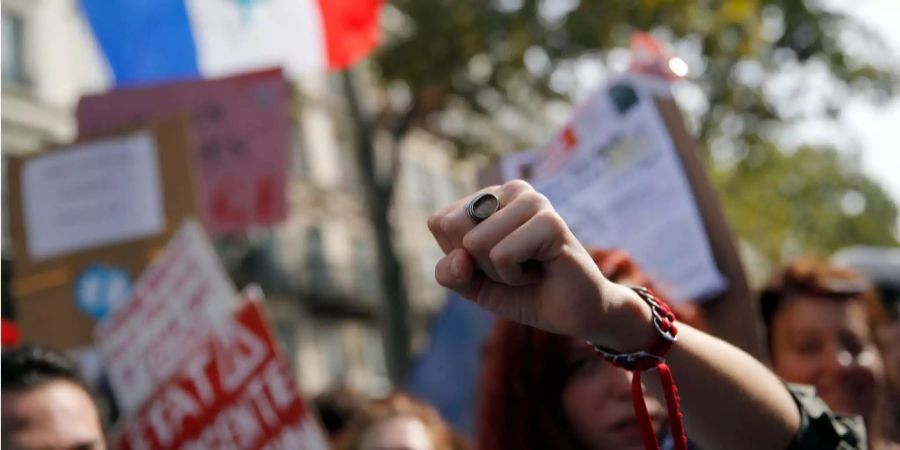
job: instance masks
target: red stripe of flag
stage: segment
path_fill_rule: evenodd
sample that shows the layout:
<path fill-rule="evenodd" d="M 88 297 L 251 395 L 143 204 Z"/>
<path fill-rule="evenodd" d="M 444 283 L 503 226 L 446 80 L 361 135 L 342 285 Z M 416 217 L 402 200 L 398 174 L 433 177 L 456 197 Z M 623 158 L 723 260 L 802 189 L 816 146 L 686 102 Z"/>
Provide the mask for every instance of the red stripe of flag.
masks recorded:
<path fill-rule="evenodd" d="M 328 67 L 332 69 L 343 69 L 348 67 L 367 56 L 378 43 L 380 34 L 379 29 L 379 13 L 384 0 L 318 0 L 319 7 L 321 12 Z"/>

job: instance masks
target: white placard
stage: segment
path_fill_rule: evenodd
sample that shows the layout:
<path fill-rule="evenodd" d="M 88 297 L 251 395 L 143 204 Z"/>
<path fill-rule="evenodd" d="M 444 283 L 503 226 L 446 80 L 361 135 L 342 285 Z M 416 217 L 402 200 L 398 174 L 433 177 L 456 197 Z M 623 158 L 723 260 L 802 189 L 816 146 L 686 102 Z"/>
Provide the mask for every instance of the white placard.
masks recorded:
<path fill-rule="evenodd" d="M 29 258 L 38 261 L 96 247 L 135 240 L 160 233 L 165 225 L 161 194 L 157 153 L 153 137 L 147 133 L 139 133 L 131 136 L 88 142 L 65 149 L 51 152 L 28 161 L 22 169 L 23 208 Z"/>
<path fill-rule="evenodd" d="M 546 144 L 534 150 L 511 156 L 502 162 L 501 171 L 505 179 L 526 178 L 550 200 L 583 245 L 627 251 L 632 257 L 674 302 L 709 298 L 725 289 L 726 281 L 716 266 L 697 205 L 671 138 L 649 92 L 638 82 L 625 79 L 614 82 L 591 97 L 576 113 L 568 125 Z M 612 99 L 618 96 L 619 105 Z"/>
<path fill-rule="evenodd" d="M 95 328 L 96 342 L 104 357 L 110 382 L 119 404 L 127 415 L 136 411 L 158 386 L 170 378 L 181 366 L 207 339 L 209 334 L 227 322 L 237 301 L 237 295 L 200 226 L 195 221 L 186 221 L 162 252 L 144 272 L 136 283 L 132 300 Z"/>

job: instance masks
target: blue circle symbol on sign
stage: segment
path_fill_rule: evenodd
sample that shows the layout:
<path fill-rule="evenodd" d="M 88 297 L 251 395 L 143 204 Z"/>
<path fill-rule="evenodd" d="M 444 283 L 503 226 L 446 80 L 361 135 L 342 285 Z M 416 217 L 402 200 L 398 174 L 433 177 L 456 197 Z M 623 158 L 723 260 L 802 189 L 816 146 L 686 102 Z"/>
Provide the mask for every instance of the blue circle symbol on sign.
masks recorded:
<path fill-rule="evenodd" d="M 125 303 L 131 298 L 132 284 L 131 277 L 126 269 L 96 264 L 85 269 L 74 284 L 76 305 L 86 314 L 97 320 L 102 320 Z"/>

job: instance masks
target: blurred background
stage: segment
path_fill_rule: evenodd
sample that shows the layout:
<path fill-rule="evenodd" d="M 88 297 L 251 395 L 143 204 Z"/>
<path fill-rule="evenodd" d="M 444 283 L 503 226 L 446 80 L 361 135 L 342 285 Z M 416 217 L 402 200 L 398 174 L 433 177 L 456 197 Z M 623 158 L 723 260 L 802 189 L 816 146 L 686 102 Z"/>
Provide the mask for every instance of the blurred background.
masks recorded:
<path fill-rule="evenodd" d="M 568 119 L 574 108 L 609 77 L 627 71 L 634 58 L 631 42 L 634 31 L 647 31 L 664 46 L 670 71 L 678 77 L 671 87 L 734 230 L 752 285 L 759 287 L 773 265 L 806 253 L 827 257 L 849 246 L 897 247 L 900 236 L 900 148 L 900 2 L 893 0 L 723 0 L 699 2 L 656 0 L 393 0 L 382 5 L 378 13 L 379 44 L 369 56 L 345 69 L 290 71 L 290 140 L 286 219 L 271 227 L 255 227 L 215 238 L 215 248 L 236 286 L 258 283 L 266 293 L 266 309 L 304 393 L 311 397 L 341 384 L 377 397 L 405 380 L 418 353 L 428 345 L 430 324 L 443 305 L 447 294 L 433 280 L 433 266 L 442 255 L 424 224 L 429 213 L 477 188 L 477 172 L 498 156 L 535 147 Z M 98 44 L 83 6 L 73 0 L 2 0 L 2 151 L 5 174 L 7 160 L 73 142 L 77 129 L 75 110 L 81 96 L 106 92 L 117 85 L 113 71 Z M 15 274 L 9 228 L 8 199 L 3 191 L 3 318 L 16 320 L 10 283 Z M 267 0 L 233 0 L 251 24 Z"/>

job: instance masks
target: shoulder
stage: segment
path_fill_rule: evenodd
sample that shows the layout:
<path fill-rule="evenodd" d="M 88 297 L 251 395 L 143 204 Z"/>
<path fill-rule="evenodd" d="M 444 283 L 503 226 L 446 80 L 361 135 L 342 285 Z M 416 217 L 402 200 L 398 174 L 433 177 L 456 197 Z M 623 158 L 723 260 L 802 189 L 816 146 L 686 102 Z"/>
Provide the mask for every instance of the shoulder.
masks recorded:
<path fill-rule="evenodd" d="M 787 384 L 788 389 L 799 409 L 801 416 L 801 427 L 790 447 L 791 450 L 833 449 L 840 450 L 861 450 L 867 448 L 865 426 L 861 417 L 838 414 L 831 411 L 824 402 L 816 395 L 815 388 L 807 385 Z"/>

